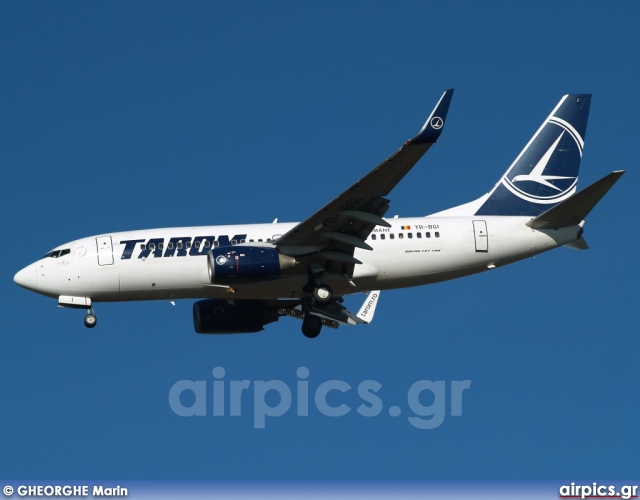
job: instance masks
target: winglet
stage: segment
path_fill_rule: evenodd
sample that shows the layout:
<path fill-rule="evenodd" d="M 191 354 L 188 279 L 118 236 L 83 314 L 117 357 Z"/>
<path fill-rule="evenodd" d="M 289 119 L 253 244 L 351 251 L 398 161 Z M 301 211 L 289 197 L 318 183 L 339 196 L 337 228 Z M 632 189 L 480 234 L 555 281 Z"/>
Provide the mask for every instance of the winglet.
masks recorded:
<path fill-rule="evenodd" d="M 445 91 L 429 117 L 420 131 L 417 135 L 405 144 L 416 144 L 435 143 L 439 137 L 441 133 L 445 123 L 451 101 L 454 89 L 450 89 Z"/>
<path fill-rule="evenodd" d="M 380 290 L 371 291 L 365 300 L 358 313 L 356 317 L 365 323 L 371 323 L 374 315 L 378 300 L 380 296 Z"/>

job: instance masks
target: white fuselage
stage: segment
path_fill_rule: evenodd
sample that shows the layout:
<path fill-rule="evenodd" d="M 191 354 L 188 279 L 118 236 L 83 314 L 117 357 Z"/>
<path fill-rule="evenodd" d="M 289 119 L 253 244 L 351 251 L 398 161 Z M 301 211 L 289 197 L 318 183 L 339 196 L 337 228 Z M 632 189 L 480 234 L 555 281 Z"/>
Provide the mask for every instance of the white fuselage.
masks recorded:
<path fill-rule="evenodd" d="M 84 238 L 60 246 L 55 250 L 70 250 L 57 256 L 43 258 L 21 271 L 23 279 L 28 279 L 32 290 L 51 297 L 68 296 L 87 297 L 96 302 L 193 298 L 273 299 L 306 296 L 302 289 L 309 278 L 303 265 L 298 272 L 268 281 L 234 284 L 232 288 L 212 284 L 209 279 L 206 255 L 214 244 L 267 245 L 294 227 L 295 223 L 263 224 L 168 228 L 121 232 Z M 392 228 L 377 226 L 365 242 L 374 250 L 356 249 L 354 255 L 363 264 L 356 264 L 351 280 L 343 274 L 327 272 L 322 280 L 339 296 L 366 290 L 381 290 L 429 284 L 477 273 L 532 256 L 579 239 L 581 229 L 578 225 L 557 230 L 534 230 L 524 224 L 532 218 L 511 216 L 467 217 L 427 217 L 387 219 Z"/>

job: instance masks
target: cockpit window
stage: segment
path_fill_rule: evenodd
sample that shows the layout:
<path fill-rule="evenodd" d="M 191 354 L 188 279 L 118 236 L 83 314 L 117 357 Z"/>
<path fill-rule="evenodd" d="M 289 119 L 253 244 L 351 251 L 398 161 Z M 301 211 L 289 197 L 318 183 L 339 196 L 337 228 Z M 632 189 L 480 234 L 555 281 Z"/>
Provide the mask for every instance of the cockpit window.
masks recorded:
<path fill-rule="evenodd" d="M 70 249 L 63 249 L 61 250 L 55 250 L 50 252 L 46 254 L 43 258 L 57 258 L 61 257 L 70 253 Z"/>

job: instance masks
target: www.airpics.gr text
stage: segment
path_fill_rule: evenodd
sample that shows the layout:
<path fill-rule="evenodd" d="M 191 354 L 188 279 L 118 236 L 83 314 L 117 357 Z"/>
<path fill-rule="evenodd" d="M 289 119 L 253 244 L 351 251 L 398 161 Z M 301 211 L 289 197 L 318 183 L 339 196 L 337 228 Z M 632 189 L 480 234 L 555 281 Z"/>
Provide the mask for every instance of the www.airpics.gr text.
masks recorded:
<path fill-rule="evenodd" d="M 345 381 L 334 379 L 310 384 L 309 378 L 310 372 L 307 367 L 299 367 L 296 372 L 297 380 L 291 385 L 281 380 L 225 380 L 225 368 L 215 367 L 212 372 L 213 380 L 179 380 L 170 387 L 168 398 L 170 408 L 177 415 L 183 417 L 204 417 L 210 415 L 214 417 L 239 417 L 253 412 L 253 427 L 259 429 L 266 428 L 267 417 L 272 418 L 280 417 L 290 412 L 300 417 L 308 417 L 314 410 L 327 417 L 342 417 L 353 411 L 362 417 L 375 417 L 381 415 L 385 409 L 391 417 L 401 417 L 404 408 L 396 405 L 385 405 L 380 394 L 383 385 L 375 380 L 363 380 L 355 386 Z M 472 380 L 453 380 L 448 383 L 443 380 L 419 380 L 412 383 L 407 390 L 405 399 L 410 415 L 405 418 L 416 429 L 435 429 L 444 423 L 448 407 L 450 417 L 462 416 L 464 391 L 470 388 Z"/>

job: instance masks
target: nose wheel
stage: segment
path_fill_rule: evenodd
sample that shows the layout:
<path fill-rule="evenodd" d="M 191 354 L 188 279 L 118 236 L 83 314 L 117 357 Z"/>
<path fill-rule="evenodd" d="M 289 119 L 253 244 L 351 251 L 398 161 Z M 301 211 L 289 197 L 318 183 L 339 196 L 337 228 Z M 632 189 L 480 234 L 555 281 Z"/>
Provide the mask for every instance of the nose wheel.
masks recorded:
<path fill-rule="evenodd" d="M 94 313 L 93 309 L 88 309 L 87 314 L 84 319 L 84 325 L 88 328 L 93 328 L 96 326 L 97 322 L 97 318 L 95 314 Z"/>

